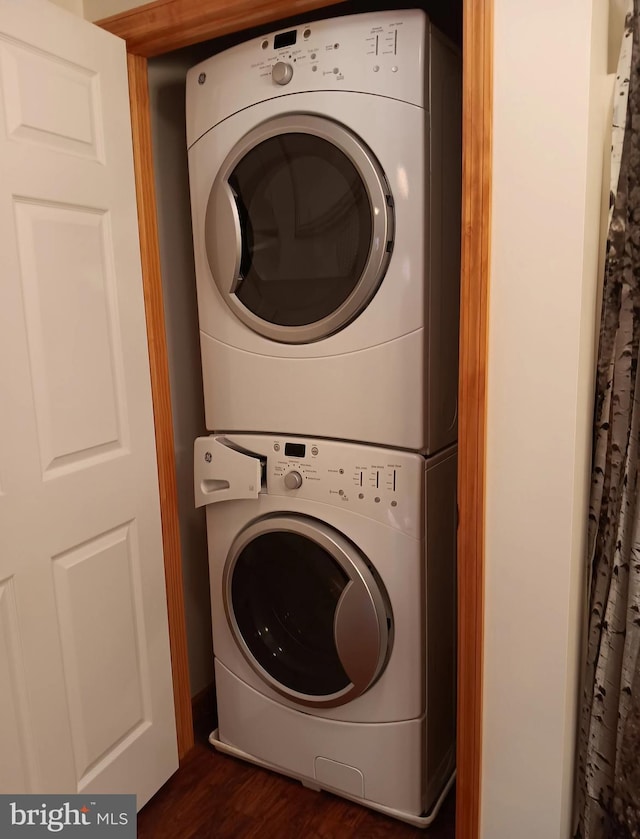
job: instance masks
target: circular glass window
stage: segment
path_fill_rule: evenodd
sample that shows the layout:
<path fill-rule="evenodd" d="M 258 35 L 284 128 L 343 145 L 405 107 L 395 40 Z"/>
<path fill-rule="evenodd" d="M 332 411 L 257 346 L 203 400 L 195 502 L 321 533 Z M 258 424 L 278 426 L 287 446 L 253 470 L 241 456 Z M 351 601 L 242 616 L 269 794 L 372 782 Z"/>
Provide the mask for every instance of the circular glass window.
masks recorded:
<path fill-rule="evenodd" d="M 343 328 L 366 307 L 384 278 L 392 250 L 394 227 L 393 204 L 386 178 L 371 151 L 343 126 L 313 115 L 295 114 L 275 118 L 256 127 L 238 142 L 219 171 L 210 193 L 205 220 L 205 244 L 212 277 L 224 299 L 239 319 L 262 336 L 286 343 L 301 343 L 320 340 Z"/>
<path fill-rule="evenodd" d="M 302 326 L 321 320 L 339 308 L 353 291 L 361 277 L 369 255 L 372 232 L 372 210 L 363 180 L 352 162 L 332 143 L 311 134 L 282 134 L 264 141 L 249 151 L 231 173 L 229 183 L 236 197 L 243 235 L 240 272 L 242 280 L 236 292 L 239 300 L 260 319 L 282 326 Z"/>
<path fill-rule="evenodd" d="M 244 547 L 237 558 L 233 569 L 230 589 L 232 610 L 241 636 L 254 659 L 273 679 L 292 691 L 311 696 L 327 696 L 346 689 L 351 683 L 339 659 L 334 636 L 334 620 L 339 599 L 349 579 L 335 559 L 319 545 L 307 537 L 291 532 L 274 531 L 257 536 Z"/>

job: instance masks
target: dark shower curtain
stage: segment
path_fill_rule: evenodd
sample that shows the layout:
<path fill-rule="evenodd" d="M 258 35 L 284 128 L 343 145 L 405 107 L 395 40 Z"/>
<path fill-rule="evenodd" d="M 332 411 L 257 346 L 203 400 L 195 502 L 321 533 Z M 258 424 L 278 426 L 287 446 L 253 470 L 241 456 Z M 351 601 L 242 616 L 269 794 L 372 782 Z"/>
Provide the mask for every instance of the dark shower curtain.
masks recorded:
<path fill-rule="evenodd" d="M 574 839 L 626 839 L 640 836 L 640 506 L 639 491 L 640 397 L 638 356 L 640 343 L 640 48 L 637 0 L 630 0 L 616 80 L 613 123 L 611 201 L 597 371 L 592 481 L 589 516 L 589 623 L 581 702 L 575 804 Z"/>

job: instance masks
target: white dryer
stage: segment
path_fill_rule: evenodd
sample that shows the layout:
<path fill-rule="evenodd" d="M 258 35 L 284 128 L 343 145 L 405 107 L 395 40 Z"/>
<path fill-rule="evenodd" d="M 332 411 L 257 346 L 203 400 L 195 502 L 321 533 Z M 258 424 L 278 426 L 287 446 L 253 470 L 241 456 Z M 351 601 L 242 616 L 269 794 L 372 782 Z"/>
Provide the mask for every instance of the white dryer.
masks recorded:
<path fill-rule="evenodd" d="M 212 430 L 293 433 L 367 442 L 433 453 L 456 439 L 460 228 L 460 58 L 419 10 L 370 13 L 310 23 L 249 41 L 208 59 L 190 70 L 187 77 L 187 137 L 207 428 Z"/>
<path fill-rule="evenodd" d="M 239 434 L 198 438 L 195 448 L 195 503 L 207 506 L 214 651 L 219 727 L 214 746 L 416 824 L 435 803 L 452 777 L 455 757 L 455 614 L 456 454 L 454 446 L 427 460 L 417 454 L 317 439 Z"/>

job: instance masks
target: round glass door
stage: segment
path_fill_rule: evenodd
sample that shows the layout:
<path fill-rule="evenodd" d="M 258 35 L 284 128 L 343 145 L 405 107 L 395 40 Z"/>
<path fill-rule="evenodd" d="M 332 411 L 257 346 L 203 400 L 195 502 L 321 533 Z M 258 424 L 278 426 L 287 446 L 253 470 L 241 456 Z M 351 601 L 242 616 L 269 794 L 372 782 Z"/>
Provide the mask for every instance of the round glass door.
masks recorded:
<path fill-rule="evenodd" d="M 352 320 L 370 302 L 386 271 L 393 241 L 393 211 L 391 193 L 378 163 L 361 141 L 336 122 L 308 115 L 292 115 L 268 121 L 244 137 L 228 157 L 213 185 L 207 209 L 204 234 L 211 273 L 227 304 L 241 320 L 257 332 L 280 342 L 298 343 L 314 341 L 332 334 Z"/>
<path fill-rule="evenodd" d="M 385 662 L 389 646 L 390 610 L 385 596 L 364 560 L 342 536 L 322 523 L 303 518 L 284 517 L 259 521 L 243 532 L 235 542 L 225 568 L 225 604 L 230 626 L 243 653 L 251 665 L 272 688 L 304 704 L 337 706 L 364 692 L 377 678 Z"/>

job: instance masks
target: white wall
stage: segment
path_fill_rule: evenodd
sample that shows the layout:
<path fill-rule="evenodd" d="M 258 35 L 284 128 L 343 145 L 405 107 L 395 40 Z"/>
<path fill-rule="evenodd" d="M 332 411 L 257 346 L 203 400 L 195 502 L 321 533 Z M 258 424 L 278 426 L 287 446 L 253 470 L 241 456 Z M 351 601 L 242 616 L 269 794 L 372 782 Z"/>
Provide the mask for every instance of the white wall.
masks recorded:
<path fill-rule="evenodd" d="M 123 12 L 138 6 L 146 5 L 151 0 L 83 0 L 84 16 L 87 20 L 94 21 L 103 19 Z"/>
<path fill-rule="evenodd" d="M 602 163 L 607 139 L 611 81 L 607 77 L 608 5 L 600 0 L 538 0 L 537 4 L 495 0 L 493 202 L 490 299 L 486 515 L 485 642 L 481 832 L 482 839 L 568 839 L 570 828 L 585 575 L 584 549 L 589 481 L 595 339 L 594 323 L 599 270 Z"/>

